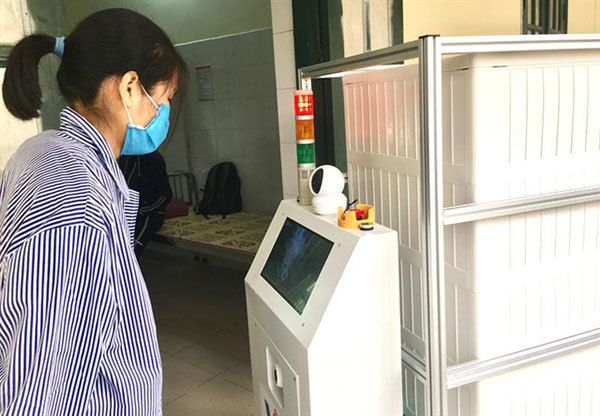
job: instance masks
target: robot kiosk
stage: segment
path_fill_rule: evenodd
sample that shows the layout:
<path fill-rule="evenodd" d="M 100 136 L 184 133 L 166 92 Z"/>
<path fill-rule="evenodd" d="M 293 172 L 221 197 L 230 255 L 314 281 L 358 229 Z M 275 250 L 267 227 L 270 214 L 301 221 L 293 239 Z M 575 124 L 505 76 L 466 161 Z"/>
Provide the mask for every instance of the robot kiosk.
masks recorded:
<path fill-rule="evenodd" d="M 300 206 L 295 200 L 286 200 L 281 203 L 246 278 L 246 287 L 253 382 L 258 415 L 279 416 L 361 415 L 402 415 L 400 322 L 397 244 L 397 233 L 377 224 L 372 231 L 340 228 L 336 216 L 315 216 L 312 208 Z"/>

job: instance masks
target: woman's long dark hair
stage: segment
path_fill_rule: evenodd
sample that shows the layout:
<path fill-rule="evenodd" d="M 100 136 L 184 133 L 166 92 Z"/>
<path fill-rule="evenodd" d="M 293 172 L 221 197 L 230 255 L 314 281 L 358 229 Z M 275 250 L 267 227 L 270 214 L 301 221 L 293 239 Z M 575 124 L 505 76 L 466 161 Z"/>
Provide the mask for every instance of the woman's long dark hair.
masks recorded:
<path fill-rule="evenodd" d="M 150 91 L 157 83 L 170 81 L 177 73 L 180 93 L 185 84 L 187 73 L 185 63 L 164 31 L 143 15 L 127 9 L 114 8 L 100 11 L 89 16 L 79 23 L 73 32 L 66 37 L 64 52 L 57 75 L 57 79 L 60 91 L 68 102 L 80 101 L 85 107 L 93 107 L 101 84 L 108 77 L 122 75 L 129 71 L 136 71 L 142 84 Z M 41 104 L 42 92 L 39 84 L 38 65 L 40 58 L 54 51 L 55 38 L 47 35 L 35 34 L 26 37 L 16 44 L 8 59 L 2 90 L 4 102 L 11 114 L 20 119 L 27 120 L 38 117 Z"/>

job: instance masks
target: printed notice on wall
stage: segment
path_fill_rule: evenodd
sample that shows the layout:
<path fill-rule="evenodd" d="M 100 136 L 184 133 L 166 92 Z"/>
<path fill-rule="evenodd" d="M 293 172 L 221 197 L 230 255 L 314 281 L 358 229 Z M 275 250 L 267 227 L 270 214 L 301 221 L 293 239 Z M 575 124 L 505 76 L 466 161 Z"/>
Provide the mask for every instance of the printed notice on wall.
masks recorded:
<path fill-rule="evenodd" d="M 212 70 L 210 65 L 201 65 L 195 67 L 196 80 L 197 88 L 197 100 L 210 100 L 214 99 L 214 95 L 213 80 Z"/>

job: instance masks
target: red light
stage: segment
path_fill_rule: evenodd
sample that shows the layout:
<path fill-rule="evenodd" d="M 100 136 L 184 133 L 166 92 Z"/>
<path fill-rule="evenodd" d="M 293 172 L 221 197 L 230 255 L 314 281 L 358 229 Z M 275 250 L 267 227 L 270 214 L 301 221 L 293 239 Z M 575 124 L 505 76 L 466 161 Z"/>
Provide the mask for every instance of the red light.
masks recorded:
<path fill-rule="evenodd" d="M 294 101 L 295 113 L 296 117 L 303 116 L 314 116 L 313 103 L 313 92 L 310 90 L 300 90 L 295 92 L 294 97 Z"/>

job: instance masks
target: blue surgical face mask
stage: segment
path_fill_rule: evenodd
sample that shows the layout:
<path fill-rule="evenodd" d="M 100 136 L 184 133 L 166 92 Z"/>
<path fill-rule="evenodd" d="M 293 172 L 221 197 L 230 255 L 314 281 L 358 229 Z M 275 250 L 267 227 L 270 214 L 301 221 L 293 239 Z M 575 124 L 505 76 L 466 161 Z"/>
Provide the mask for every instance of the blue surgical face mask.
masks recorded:
<path fill-rule="evenodd" d="M 142 89 L 155 108 L 158 110 L 156 115 L 149 123 L 146 127 L 139 126 L 134 124 L 126 105 L 124 104 L 129 121 L 127 128 L 127 132 L 121 154 L 127 156 L 148 154 L 154 152 L 166 138 L 169 128 L 169 120 L 170 106 L 163 104 L 157 105 L 150 95 L 146 91 L 144 87 L 140 84 Z"/>

